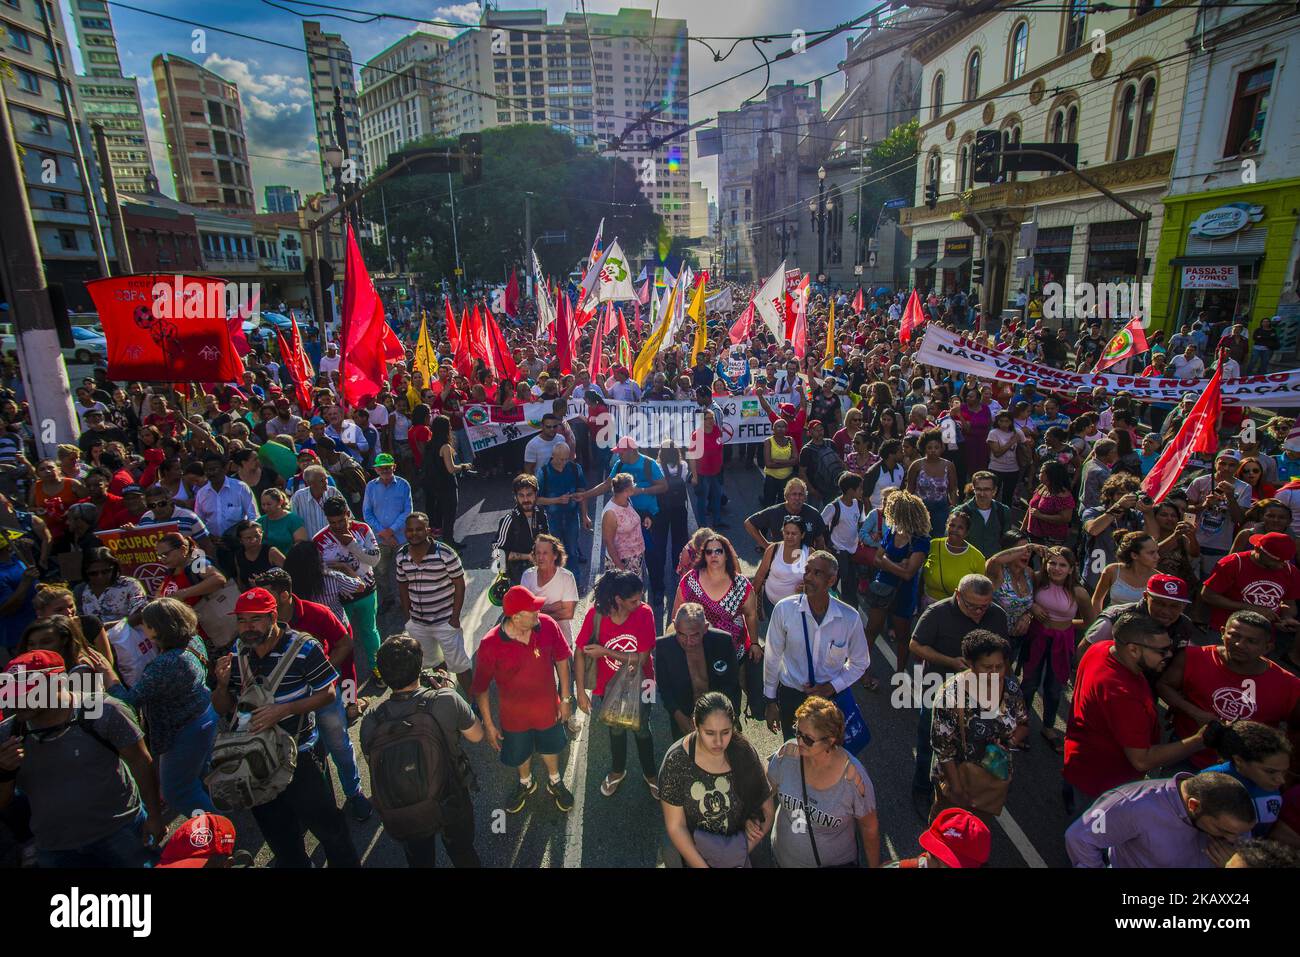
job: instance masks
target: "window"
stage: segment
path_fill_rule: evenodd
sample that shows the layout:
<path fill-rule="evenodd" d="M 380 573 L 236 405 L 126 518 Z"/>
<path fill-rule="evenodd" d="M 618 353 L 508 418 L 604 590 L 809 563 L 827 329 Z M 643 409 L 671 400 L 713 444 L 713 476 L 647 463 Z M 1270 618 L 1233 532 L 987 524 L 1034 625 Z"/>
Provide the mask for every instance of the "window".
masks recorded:
<path fill-rule="evenodd" d="M 960 191 L 968 187 L 968 175 L 969 169 L 970 149 L 969 145 L 962 145 L 959 151 L 959 157 L 957 190 Z"/>
<path fill-rule="evenodd" d="M 54 210 L 66 211 L 68 208 L 67 198 L 65 194 L 59 193 L 50 193 L 50 208 Z"/>
<path fill-rule="evenodd" d="M 31 45 L 29 35 L 23 30 L 16 28 L 10 28 L 8 32 L 12 46 L 16 49 L 26 52 L 31 52 Z"/>
<path fill-rule="evenodd" d="M 1065 15 L 1066 19 L 1063 52 L 1068 52 L 1077 48 L 1082 44 L 1085 33 L 1088 0 L 1070 0 L 1068 9 Z"/>
<path fill-rule="evenodd" d="M 15 67 L 19 82 L 20 88 L 27 92 L 39 94 L 41 91 L 40 79 L 38 75 L 29 71 L 19 67 Z"/>
<path fill-rule="evenodd" d="M 1140 157 L 1146 154 L 1149 148 L 1156 93 L 1156 77 L 1147 73 L 1138 80 L 1130 80 L 1123 87 L 1118 106 L 1118 125 L 1116 139 L 1115 157 L 1117 161 Z"/>
<path fill-rule="evenodd" d="M 1008 79 L 1014 80 L 1024 75 L 1026 67 L 1027 57 L 1028 27 L 1027 22 L 1022 20 L 1016 24 L 1011 33 L 1009 69 Z"/>
<path fill-rule="evenodd" d="M 966 83 L 964 96 L 966 100 L 972 101 L 978 98 L 979 92 L 981 56 L 979 50 L 975 50 L 970 55 L 967 61 L 966 72 Z"/>
<path fill-rule="evenodd" d="M 943 108 L 945 78 L 943 73 L 939 72 L 934 79 L 932 87 L 932 119 L 936 119 L 942 114 Z"/>
<path fill-rule="evenodd" d="M 31 113 L 31 131 L 39 134 L 50 135 L 52 131 L 48 116 L 41 113 Z"/>
<path fill-rule="evenodd" d="M 1275 67 L 1274 63 L 1239 74 L 1223 155 L 1228 156 L 1252 154 L 1259 151 Z"/>
<path fill-rule="evenodd" d="M 1072 103 L 1067 106 L 1057 108 L 1053 113 L 1050 127 L 1049 136 L 1053 143 L 1070 143 L 1077 142 L 1078 122 L 1078 103 Z"/>
<path fill-rule="evenodd" d="M 75 231 L 70 229 L 59 229 L 58 234 L 61 248 L 66 251 L 75 251 L 79 248 L 77 235 Z"/>

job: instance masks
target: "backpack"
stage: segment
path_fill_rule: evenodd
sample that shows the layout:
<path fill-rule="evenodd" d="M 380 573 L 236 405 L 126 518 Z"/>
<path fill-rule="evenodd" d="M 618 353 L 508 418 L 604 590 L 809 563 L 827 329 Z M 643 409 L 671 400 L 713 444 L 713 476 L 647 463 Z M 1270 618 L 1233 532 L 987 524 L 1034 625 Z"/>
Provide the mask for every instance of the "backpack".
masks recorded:
<path fill-rule="evenodd" d="M 459 799 L 464 788 L 455 759 L 455 750 L 432 712 L 439 695 L 459 693 L 454 688 L 444 686 L 428 693 L 420 692 L 413 700 L 416 710 L 402 718 L 391 717 L 391 699 L 374 711 L 375 731 L 366 757 L 370 769 L 371 799 L 387 832 L 398 842 L 430 837 L 442 830 L 446 820 L 445 807 L 450 800 Z"/>
<path fill-rule="evenodd" d="M 838 480 L 844 471 L 844 464 L 838 452 L 832 443 L 824 441 L 820 446 L 808 445 L 813 451 L 815 456 L 810 475 L 814 488 L 828 501 L 839 496 Z"/>
<path fill-rule="evenodd" d="M 237 730 L 241 715 L 273 703 L 275 693 L 295 659 L 310 638 L 306 633 L 298 632 L 265 683 L 253 677 L 246 650 L 241 650 L 238 659 L 241 677 L 241 692 L 233 715 L 226 729 L 218 732 L 213 746 L 209 771 L 204 780 L 215 807 L 222 811 L 244 810 L 265 804 L 275 799 L 288 787 L 295 773 L 298 749 L 295 737 L 277 724 L 260 732 Z"/>

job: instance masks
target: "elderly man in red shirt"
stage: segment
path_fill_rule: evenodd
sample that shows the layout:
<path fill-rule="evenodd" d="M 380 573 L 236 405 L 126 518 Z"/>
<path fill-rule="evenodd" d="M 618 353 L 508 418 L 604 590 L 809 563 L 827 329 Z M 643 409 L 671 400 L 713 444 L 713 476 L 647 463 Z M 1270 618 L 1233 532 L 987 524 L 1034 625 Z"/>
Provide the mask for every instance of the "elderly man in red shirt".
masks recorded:
<path fill-rule="evenodd" d="M 1149 771 L 1184 759 L 1202 748 L 1203 727 L 1184 740 L 1160 744 L 1160 728 L 1151 680 L 1164 671 L 1174 651 L 1174 643 L 1164 626 L 1140 612 L 1125 612 L 1114 621 L 1113 640 L 1095 643 L 1084 653 L 1076 674 L 1071 716 L 1068 722 L 1064 754 L 1063 791 L 1067 812 L 1073 817 L 1083 813 L 1104 791 L 1143 777 Z"/>
<path fill-rule="evenodd" d="M 518 813 L 537 788 L 531 769 L 532 755 L 540 754 L 549 776 L 547 790 L 561 812 L 571 811 L 574 798 L 561 779 L 558 756 L 568 744 L 564 724 L 572 713 L 572 698 L 560 699 L 557 688 L 569 689 L 571 656 L 567 642 L 553 618 L 539 612 L 547 601 L 520 584 L 508 589 L 502 603 L 504 620 L 484 637 L 478 649 L 471 693 L 475 699 L 489 743 L 498 751 L 504 764 L 518 769 L 519 785 L 504 809 L 509 813 Z M 493 721 L 488 691 L 494 681 L 497 686 L 501 728 Z"/>

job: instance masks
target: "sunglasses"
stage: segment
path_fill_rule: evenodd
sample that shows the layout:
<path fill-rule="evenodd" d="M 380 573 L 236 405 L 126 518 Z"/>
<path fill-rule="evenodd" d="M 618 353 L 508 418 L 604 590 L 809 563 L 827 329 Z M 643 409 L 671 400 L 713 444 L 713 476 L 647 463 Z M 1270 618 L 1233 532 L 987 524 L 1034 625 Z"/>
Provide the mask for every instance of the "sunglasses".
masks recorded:
<path fill-rule="evenodd" d="M 800 731 L 796 731 L 796 736 L 803 745 L 810 748 L 823 741 L 828 740 L 827 738 L 821 737 L 816 738 L 808 735 Z"/>
<path fill-rule="evenodd" d="M 165 507 L 170 503 L 170 499 L 160 499 L 156 500 L 149 500 L 145 503 L 151 508 L 161 508 Z"/>
<path fill-rule="evenodd" d="M 713 548 L 707 548 L 703 551 L 706 556 L 719 555 L 725 555 L 725 549 L 717 547 Z"/>
<path fill-rule="evenodd" d="M 1137 643 L 1140 647 L 1157 652 L 1162 658 L 1166 657 L 1170 657 L 1175 653 L 1175 649 L 1172 644 L 1164 646 L 1153 646 L 1143 643 Z"/>

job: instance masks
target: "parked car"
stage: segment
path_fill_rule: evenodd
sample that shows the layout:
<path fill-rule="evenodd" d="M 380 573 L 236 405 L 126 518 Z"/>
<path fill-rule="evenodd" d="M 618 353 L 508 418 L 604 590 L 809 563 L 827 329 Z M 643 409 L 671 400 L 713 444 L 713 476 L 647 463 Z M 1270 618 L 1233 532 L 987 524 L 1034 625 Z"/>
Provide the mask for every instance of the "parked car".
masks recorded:
<path fill-rule="evenodd" d="M 80 364 L 91 364 L 107 358 L 107 343 L 103 335 L 83 326 L 72 326 L 71 331 L 74 344 L 72 348 L 63 348 L 62 352 L 65 362 L 74 362 Z"/>

